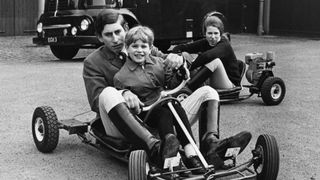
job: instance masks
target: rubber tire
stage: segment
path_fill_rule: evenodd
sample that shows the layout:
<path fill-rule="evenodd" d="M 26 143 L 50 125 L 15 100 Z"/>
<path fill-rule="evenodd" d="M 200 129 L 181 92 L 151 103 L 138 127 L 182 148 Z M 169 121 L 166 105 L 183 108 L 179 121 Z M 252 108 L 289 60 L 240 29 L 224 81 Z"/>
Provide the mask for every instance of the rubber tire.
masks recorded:
<path fill-rule="evenodd" d="M 148 159 L 146 151 L 142 150 L 136 150 L 130 153 L 129 162 L 129 167 L 128 180 L 147 180 L 147 166 Z"/>
<path fill-rule="evenodd" d="M 279 167 L 279 151 L 278 147 L 277 142 L 274 136 L 265 134 L 259 136 L 256 143 L 255 150 L 260 149 L 264 150 L 263 151 L 262 153 L 260 150 L 261 160 L 258 164 L 254 164 L 255 171 L 257 172 L 257 180 L 276 180 L 278 175 Z M 258 172 L 257 169 L 258 165 L 262 165 L 262 169 Z"/>
<path fill-rule="evenodd" d="M 61 46 L 51 45 L 50 47 L 51 51 L 54 55 L 56 57 L 59 59 L 64 60 L 72 59 L 78 52 L 79 51 L 79 47 L 73 46 Z"/>
<path fill-rule="evenodd" d="M 263 83 L 261 87 L 261 96 L 263 100 L 263 102 L 267 105 L 277 105 L 281 103 L 285 96 L 286 90 L 286 88 L 284 82 L 281 78 L 275 77 L 268 77 Z M 280 89 L 281 89 L 281 93 L 279 97 L 275 99 L 275 98 L 272 97 L 271 93 L 272 87 L 275 85 L 279 85 Z"/>
<path fill-rule="evenodd" d="M 59 139 L 59 131 L 58 122 L 56 114 L 52 108 L 48 106 L 43 106 L 41 107 L 37 107 L 34 112 L 33 114 L 32 123 L 32 133 L 35 145 L 40 152 L 47 153 L 52 152 L 57 146 Z M 43 123 L 44 132 L 42 140 L 39 140 L 36 135 L 35 129 L 35 125 L 37 120 L 37 118 L 41 118 Z"/>
<path fill-rule="evenodd" d="M 179 101 L 180 102 L 181 102 L 193 93 L 192 92 L 190 89 L 186 88 L 182 88 L 181 90 L 174 94 L 173 93 L 173 97 L 176 97 Z"/>

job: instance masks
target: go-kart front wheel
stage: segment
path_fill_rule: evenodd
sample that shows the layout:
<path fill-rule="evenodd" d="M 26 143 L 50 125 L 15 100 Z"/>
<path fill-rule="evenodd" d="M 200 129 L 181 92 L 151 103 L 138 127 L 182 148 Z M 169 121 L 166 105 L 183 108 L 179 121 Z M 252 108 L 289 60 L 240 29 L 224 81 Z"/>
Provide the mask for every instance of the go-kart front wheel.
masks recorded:
<path fill-rule="evenodd" d="M 150 167 L 148 162 L 148 158 L 145 150 L 136 150 L 130 153 L 129 162 L 129 170 L 128 179 L 131 180 L 147 180 L 147 177 L 150 170 Z"/>
<path fill-rule="evenodd" d="M 263 100 L 266 105 L 277 105 L 281 103 L 284 98 L 286 92 L 286 88 L 284 83 L 282 79 L 277 77 L 268 77 L 263 83 L 261 87 L 261 96 Z"/>
<path fill-rule="evenodd" d="M 254 168 L 257 174 L 257 180 L 276 180 L 277 178 L 278 173 L 279 169 L 279 151 L 277 143 L 275 137 L 271 135 L 263 134 L 258 137 L 256 145 L 254 151 L 253 149 L 254 157 L 256 158 L 254 162 Z"/>
<path fill-rule="evenodd" d="M 47 106 L 43 106 L 41 107 L 37 107 L 34 112 L 33 114 L 32 125 L 32 133 L 35 144 L 37 148 L 40 152 L 47 153 L 52 152 L 57 146 L 59 138 L 59 131 L 58 122 L 56 114 L 52 108 Z"/>

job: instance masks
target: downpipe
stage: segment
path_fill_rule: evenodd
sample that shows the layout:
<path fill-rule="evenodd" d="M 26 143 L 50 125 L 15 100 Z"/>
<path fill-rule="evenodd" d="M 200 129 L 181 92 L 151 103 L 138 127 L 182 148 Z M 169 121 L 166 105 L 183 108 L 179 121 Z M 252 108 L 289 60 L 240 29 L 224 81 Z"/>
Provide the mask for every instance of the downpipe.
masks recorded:
<path fill-rule="evenodd" d="M 263 22 L 264 6 L 264 0 L 259 0 L 259 15 L 258 24 L 257 33 L 260 37 L 262 35 L 264 30 L 263 29 Z"/>

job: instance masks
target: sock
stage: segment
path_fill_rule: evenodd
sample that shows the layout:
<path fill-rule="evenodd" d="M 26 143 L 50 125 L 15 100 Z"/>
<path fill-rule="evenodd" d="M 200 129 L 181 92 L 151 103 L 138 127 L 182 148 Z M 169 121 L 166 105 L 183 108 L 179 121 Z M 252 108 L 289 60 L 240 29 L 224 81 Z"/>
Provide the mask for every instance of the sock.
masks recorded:
<path fill-rule="evenodd" d="M 212 132 L 206 132 L 208 133 L 204 134 L 201 140 L 203 141 L 206 140 L 210 137 L 211 137 L 218 140 L 218 137 L 216 133 Z"/>
<path fill-rule="evenodd" d="M 185 154 L 187 158 L 191 157 L 192 156 L 197 156 L 197 155 L 191 144 L 190 143 L 184 146 L 184 148 Z"/>

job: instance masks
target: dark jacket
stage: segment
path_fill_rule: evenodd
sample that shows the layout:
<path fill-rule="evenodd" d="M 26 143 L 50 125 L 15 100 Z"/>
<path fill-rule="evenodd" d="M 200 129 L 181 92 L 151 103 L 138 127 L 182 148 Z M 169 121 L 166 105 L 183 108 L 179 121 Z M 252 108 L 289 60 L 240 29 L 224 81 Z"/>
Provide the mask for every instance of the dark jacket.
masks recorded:
<path fill-rule="evenodd" d="M 114 77 L 114 84 L 116 88 L 121 89 L 128 89 L 138 96 L 141 101 L 146 105 L 149 105 L 155 102 L 159 97 L 161 91 L 167 87 L 172 88 L 178 84 L 174 77 L 174 73 L 170 70 L 164 67 L 163 60 L 162 58 L 151 56 L 146 57 L 146 62 L 142 65 L 138 64 L 133 61 L 128 57 L 125 63 L 118 73 Z"/>
<path fill-rule="evenodd" d="M 118 72 L 125 62 L 125 58 L 122 59 L 117 55 L 113 52 L 109 50 L 106 46 L 102 46 L 93 52 L 85 58 L 84 62 L 83 73 L 83 77 L 87 94 L 88 100 L 92 111 L 99 113 L 99 96 L 103 89 L 109 86 L 114 87 L 113 81 L 114 75 Z M 167 55 L 162 53 L 161 51 L 157 50 L 157 48 L 153 48 L 151 53 L 159 57 L 165 58 Z"/>
<path fill-rule="evenodd" d="M 173 48 L 173 52 L 176 53 L 184 52 L 193 53 L 199 53 L 199 55 L 193 62 L 190 68 L 190 70 L 196 69 L 198 67 L 203 66 L 208 63 L 217 58 L 220 58 L 225 68 L 227 74 L 231 82 L 236 85 L 241 81 L 241 77 L 239 68 L 235 54 L 228 40 L 223 36 L 221 36 L 221 40 L 213 47 L 209 45 L 208 41 L 205 38 L 203 39 L 198 40 L 191 43 L 183 44 L 177 46 Z"/>
<path fill-rule="evenodd" d="M 104 46 L 99 48 L 89 55 L 84 61 L 83 73 L 83 77 L 86 89 L 88 100 L 92 110 L 98 113 L 99 111 L 99 96 L 103 89 L 108 86 L 113 86 L 113 77 L 119 70 L 123 65 L 125 61 L 124 59 L 120 59 L 116 54 Z"/>

